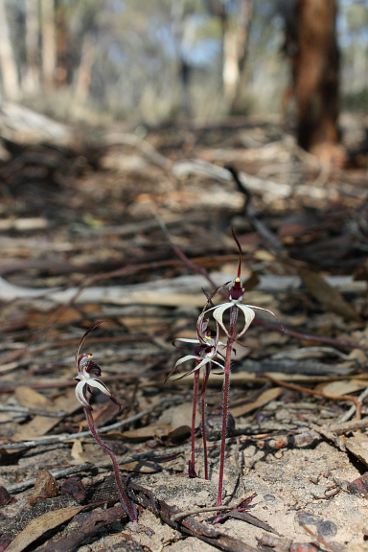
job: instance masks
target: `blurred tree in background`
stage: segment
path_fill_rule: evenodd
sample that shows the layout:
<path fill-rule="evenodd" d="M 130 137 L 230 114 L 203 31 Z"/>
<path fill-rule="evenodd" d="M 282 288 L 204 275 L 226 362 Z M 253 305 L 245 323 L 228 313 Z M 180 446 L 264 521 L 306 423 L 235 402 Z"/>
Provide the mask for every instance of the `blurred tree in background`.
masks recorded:
<path fill-rule="evenodd" d="M 295 111 L 304 122 L 298 129 L 299 142 L 309 148 L 314 139 L 307 135 L 306 125 L 318 103 L 320 115 L 324 113 L 321 84 L 318 94 L 312 85 L 313 106 L 300 107 L 300 83 L 307 73 L 311 78 L 318 62 L 306 61 L 313 45 L 317 49 L 316 29 L 308 28 L 308 21 L 315 25 L 320 17 L 307 17 L 305 7 L 314 5 L 329 11 L 330 23 L 338 30 L 319 42 L 329 52 L 328 75 L 323 68 L 319 75 L 325 75 L 324 87 L 337 88 L 338 76 L 336 36 L 341 50 L 341 86 L 343 102 L 350 108 L 365 109 L 367 101 L 368 79 L 368 0 L 341 0 L 336 20 L 336 0 L 155 0 L 0 0 L 0 65 L 2 98 L 17 101 L 60 118 L 101 122 L 118 119 L 155 124 L 183 117 L 201 121 L 213 121 L 230 114 L 251 114 L 270 115 Z M 330 121 L 337 116 L 337 101 L 327 101 Z M 304 32 L 304 44 L 297 42 Z"/>
<path fill-rule="evenodd" d="M 344 152 L 339 148 L 340 136 L 338 125 L 339 103 L 339 52 L 336 33 L 337 15 L 337 0 L 298 0 L 296 7 L 296 49 L 292 64 L 292 76 L 294 83 L 297 108 L 297 139 L 300 146 L 314 153 L 329 164 L 332 160 L 338 164 L 344 164 Z"/>

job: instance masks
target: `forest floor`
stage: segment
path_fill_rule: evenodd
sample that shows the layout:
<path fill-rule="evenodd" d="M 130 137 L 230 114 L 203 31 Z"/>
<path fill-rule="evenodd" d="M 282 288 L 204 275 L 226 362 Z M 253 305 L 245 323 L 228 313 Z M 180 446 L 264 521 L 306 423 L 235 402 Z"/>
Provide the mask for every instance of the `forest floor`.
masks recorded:
<path fill-rule="evenodd" d="M 183 125 L 132 134 L 117 128 L 91 135 L 73 146 L 6 141 L 1 153 L 0 284 L 1 323 L 0 362 L 0 551 L 101 551 L 113 550 L 169 552 L 224 550 L 228 551 L 331 552 L 368 550 L 368 408 L 366 404 L 368 333 L 367 267 L 368 235 L 367 168 L 353 168 L 331 172 L 320 168 L 276 123 L 250 120 L 226 121 L 223 125 L 193 128 Z M 177 337 L 195 337 L 195 320 L 205 302 L 204 292 L 235 277 L 238 257 L 230 229 L 234 229 L 242 245 L 246 302 L 277 312 L 277 319 L 261 315 L 238 344 L 232 367 L 231 399 L 232 426 L 226 451 L 224 504 L 229 506 L 217 524 L 213 512 L 191 513 L 216 503 L 221 415 L 221 375 L 211 375 L 208 397 L 208 432 L 211 481 L 203 479 L 200 423 L 197 428 L 197 478 L 188 478 L 193 375 L 176 381 L 166 379 L 178 357 L 186 353 L 171 345 Z M 74 355 L 82 334 L 97 319 L 104 323 L 88 337 L 85 349 L 103 369 L 102 378 L 123 404 L 122 412 L 103 394 L 94 396 L 94 416 L 105 440 L 115 452 L 139 511 L 139 525 L 129 523 L 117 500 L 110 462 L 87 433 L 83 412 L 74 395 Z M 238 185 L 227 167 L 241 171 Z"/>

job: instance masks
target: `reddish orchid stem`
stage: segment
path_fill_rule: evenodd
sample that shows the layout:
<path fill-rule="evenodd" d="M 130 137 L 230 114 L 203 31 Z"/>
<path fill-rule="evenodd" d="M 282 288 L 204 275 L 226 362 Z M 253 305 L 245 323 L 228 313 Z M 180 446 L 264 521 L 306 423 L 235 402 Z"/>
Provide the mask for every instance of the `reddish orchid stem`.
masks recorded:
<path fill-rule="evenodd" d="M 202 435 L 203 448 L 204 462 L 204 475 L 206 480 L 209 480 L 208 459 L 207 447 L 206 428 L 206 395 L 207 385 L 210 373 L 210 367 L 206 366 L 201 389 L 201 413 Z"/>
<path fill-rule="evenodd" d="M 197 404 L 198 400 L 199 378 L 199 372 L 197 369 L 194 373 L 193 394 L 192 420 L 191 429 L 191 459 L 188 466 L 188 476 L 191 478 L 197 477 L 195 469 L 195 440 L 196 422 Z"/>
<path fill-rule="evenodd" d="M 84 408 L 84 410 L 88 426 L 90 432 L 96 442 L 106 454 L 108 454 L 112 462 L 115 480 L 119 496 L 121 503 L 131 522 L 137 522 L 138 518 L 137 512 L 135 506 L 129 498 L 124 487 L 121 477 L 118 463 L 115 454 L 106 443 L 102 440 L 97 431 L 93 417 L 91 408 Z"/>
<path fill-rule="evenodd" d="M 218 486 L 217 506 L 222 506 L 223 483 L 226 442 L 229 399 L 230 379 L 231 356 L 233 345 L 236 340 L 237 334 L 237 326 L 238 310 L 235 306 L 230 309 L 230 324 L 226 347 L 226 352 L 224 372 L 223 395 L 223 405 L 222 420 L 221 441 L 219 474 Z"/>

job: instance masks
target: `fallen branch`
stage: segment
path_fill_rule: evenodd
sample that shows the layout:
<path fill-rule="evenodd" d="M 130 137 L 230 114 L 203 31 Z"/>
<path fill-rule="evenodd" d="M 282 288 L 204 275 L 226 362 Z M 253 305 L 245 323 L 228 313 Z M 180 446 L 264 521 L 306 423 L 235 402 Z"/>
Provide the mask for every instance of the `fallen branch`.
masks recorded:
<path fill-rule="evenodd" d="M 124 305 L 137 303 L 142 304 L 167 305 L 174 306 L 178 300 L 180 305 L 202 306 L 203 300 L 203 276 L 195 275 L 187 275 L 169 279 L 162 279 L 135 285 L 90 287 L 82 290 L 76 302 L 81 303 L 92 302 Z M 11 284 L 4 279 L 0 277 L 0 300 L 6 302 L 23 298 L 44 297 L 60 304 L 69 303 L 80 290 L 75 287 L 62 290 L 55 288 L 28 288 Z M 259 277 L 259 282 L 256 292 L 275 294 L 302 289 L 302 280 L 297 276 L 288 276 L 268 275 Z M 342 293 L 366 294 L 368 289 L 366 281 L 355 281 L 352 276 L 326 276 L 326 282 Z M 211 274 L 214 283 L 219 287 L 225 281 L 231 280 L 232 276 L 221 272 L 216 272 Z M 193 299 L 188 302 L 189 294 L 193 294 Z"/>
<path fill-rule="evenodd" d="M 171 506 L 163 500 L 155 497 L 154 492 L 143 486 L 136 483 L 131 483 L 131 487 L 134 491 L 136 500 L 144 507 L 148 509 L 157 516 L 165 523 L 176 530 L 199 539 L 221 550 L 229 552 L 256 552 L 255 548 L 215 527 L 202 521 L 198 521 L 191 517 L 185 519 L 180 522 L 172 519 L 180 514 L 180 510 L 176 506 Z"/>

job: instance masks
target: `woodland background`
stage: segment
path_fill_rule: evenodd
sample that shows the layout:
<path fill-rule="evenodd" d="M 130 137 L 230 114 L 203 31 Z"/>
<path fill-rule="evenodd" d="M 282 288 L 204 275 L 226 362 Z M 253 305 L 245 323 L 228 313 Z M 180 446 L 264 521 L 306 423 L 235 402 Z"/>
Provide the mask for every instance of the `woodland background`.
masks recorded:
<path fill-rule="evenodd" d="M 146 3 L 138 0 L 75 0 L 1 0 L 0 7 L 2 40 L 0 50 L 3 97 L 9 100 L 21 100 L 27 105 L 65 120 L 96 122 L 121 121 L 156 124 L 188 115 L 201 122 L 218 120 L 228 113 L 274 115 L 280 113 L 283 93 L 290 80 L 288 63 L 285 54 L 285 30 L 296 24 L 294 16 L 297 0 L 252 1 L 228 0 L 152 0 Z M 342 59 L 341 72 L 342 106 L 346 110 L 366 111 L 368 79 L 367 40 L 368 13 L 366 0 L 340 0 L 337 20 L 337 30 Z"/>

